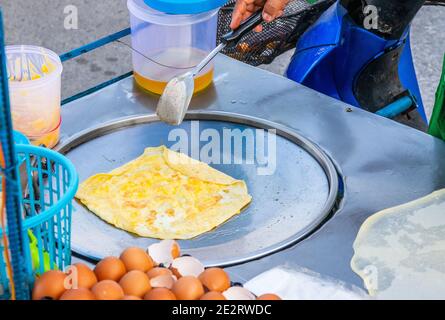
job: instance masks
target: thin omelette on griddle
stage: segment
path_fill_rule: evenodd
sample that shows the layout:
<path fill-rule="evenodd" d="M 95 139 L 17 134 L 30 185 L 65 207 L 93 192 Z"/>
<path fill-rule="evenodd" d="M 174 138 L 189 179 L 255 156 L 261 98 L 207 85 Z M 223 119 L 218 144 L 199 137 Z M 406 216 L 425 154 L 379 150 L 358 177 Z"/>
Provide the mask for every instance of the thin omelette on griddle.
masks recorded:
<path fill-rule="evenodd" d="M 251 199 L 244 181 L 234 179 L 218 171 L 203 163 L 161 146 L 157 148 L 147 148 L 142 156 L 127 164 L 106 174 L 99 174 L 91 177 L 82 183 L 76 196 L 81 202 L 102 219 L 117 227 L 144 237 L 163 239 L 191 239 L 215 228 L 234 216 L 250 203 Z"/>

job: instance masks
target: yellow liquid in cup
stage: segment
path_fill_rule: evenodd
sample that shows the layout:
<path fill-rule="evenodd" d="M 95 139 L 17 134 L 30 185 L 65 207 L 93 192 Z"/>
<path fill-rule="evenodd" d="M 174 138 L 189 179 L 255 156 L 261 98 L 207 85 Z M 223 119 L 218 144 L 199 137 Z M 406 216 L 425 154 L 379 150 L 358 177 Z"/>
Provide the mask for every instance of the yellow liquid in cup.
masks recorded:
<path fill-rule="evenodd" d="M 57 145 L 59 141 L 60 137 L 60 128 L 59 128 L 54 131 L 39 137 L 31 137 L 30 140 L 33 145 L 38 146 L 44 145 L 47 148 L 51 149 Z"/>
<path fill-rule="evenodd" d="M 146 91 L 160 95 L 162 94 L 168 82 L 174 77 L 192 70 L 194 66 L 198 65 L 209 53 L 193 47 L 172 47 L 150 55 L 150 60 L 142 59 L 136 65 L 134 73 L 134 77 L 137 84 Z M 200 92 L 206 88 L 212 83 L 214 75 L 214 66 L 208 65 L 195 79 L 194 93 Z M 164 66 L 173 66 L 169 68 Z M 176 68 L 183 68 L 181 70 Z M 155 60 L 158 64 L 154 63 Z"/>
<path fill-rule="evenodd" d="M 134 72 L 134 77 L 138 85 L 145 90 L 160 95 L 162 94 L 168 82 L 160 81 L 153 80 L 142 76 L 136 72 Z M 194 83 L 195 83 L 194 88 L 194 93 L 197 93 L 205 89 L 212 83 L 214 75 L 214 69 L 212 68 L 207 72 L 203 74 L 196 77 Z"/>

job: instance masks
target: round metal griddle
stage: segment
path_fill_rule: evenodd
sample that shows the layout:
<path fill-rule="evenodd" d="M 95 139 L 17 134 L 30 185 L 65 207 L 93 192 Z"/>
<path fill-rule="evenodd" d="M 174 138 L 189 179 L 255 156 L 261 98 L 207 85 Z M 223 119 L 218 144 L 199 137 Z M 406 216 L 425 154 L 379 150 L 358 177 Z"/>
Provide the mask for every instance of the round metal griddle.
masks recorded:
<path fill-rule="evenodd" d="M 223 137 L 224 129 L 238 129 L 242 131 L 249 129 L 276 129 L 276 168 L 273 175 L 258 175 L 258 168 L 265 166 L 255 158 L 255 164 L 209 164 L 213 167 L 237 179 L 245 180 L 253 199 L 252 203 L 239 214 L 214 230 L 193 239 L 179 242 L 183 251 L 196 257 L 208 266 L 225 266 L 238 264 L 271 254 L 297 242 L 309 234 L 321 224 L 333 210 L 338 194 L 338 177 L 334 166 L 330 160 L 319 148 L 297 133 L 272 122 L 230 113 L 219 112 L 189 113 L 185 121 L 179 128 L 187 132 L 190 139 L 198 139 L 201 132 L 207 129 L 215 129 Z M 81 182 L 95 174 L 108 172 L 140 156 L 145 148 L 163 145 L 170 147 L 178 141 L 169 141 L 169 134 L 178 127 L 172 127 L 158 121 L 155 116 L 140 116 L 115 121 L 78 134 L 58 147 L 58 151 L 67 155 L 77 168 Z M 144 248 L 160 240 L 139 237 L 117 228 L 105 222 L 76 201 L 72 221 L 72 248 L 75 253 L 94 260 L 98 260 L 111 255 L 117 256 L 126 248 L 133 246 Z M 257 147 L 265 144 L 260 141 L 256 141 Z M 221 154 L 228 151 L 221 147 Z M 209 142 L 201 142 L 201 147 Z M 266 143 L 266 156 L 269 151 Z"/>

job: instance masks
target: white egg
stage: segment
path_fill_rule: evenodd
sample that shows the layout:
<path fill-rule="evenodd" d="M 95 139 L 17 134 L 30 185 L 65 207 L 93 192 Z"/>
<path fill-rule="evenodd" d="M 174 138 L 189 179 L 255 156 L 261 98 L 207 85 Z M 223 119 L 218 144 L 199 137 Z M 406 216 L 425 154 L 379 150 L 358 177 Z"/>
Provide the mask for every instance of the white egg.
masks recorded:
<path fill-rule="evenodd" d="M 179 246 L 176 241 L 172 240 L 166 240 L 150 245 L 147 250 L 148 253 L 155 263 L 157 265 L 164 265 L 167 269 L 172 264 L 173 260 L 179 256 L 179 250 L 180 252 Z"/>
<path fill-rule="evenodd" d="M 254 294 L 253 294 L 248 290 L 242 287 L 232 287 L 223 292 L 224 297 L 228 300 L 255 300 L 256 298 Z"/>
<path fill-rule="evenodd" d="M 200 274 L 204 272 L 205 268 L 203 264 L 198 260 L 196 258 L 185 256 L 186 257 L 181 257 L 174 260 L 171 266 L 171 268 L 173 272 L 177 277 L 181 277 L 190 276 L 199 277 Z"/>

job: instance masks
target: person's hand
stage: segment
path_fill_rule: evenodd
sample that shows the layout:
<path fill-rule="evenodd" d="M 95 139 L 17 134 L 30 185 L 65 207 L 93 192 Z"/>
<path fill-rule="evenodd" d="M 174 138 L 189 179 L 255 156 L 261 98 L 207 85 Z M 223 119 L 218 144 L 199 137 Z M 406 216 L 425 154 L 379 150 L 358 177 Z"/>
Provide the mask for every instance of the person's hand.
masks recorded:
<path fill-rule="evenodd" d="M 234 29 L 238 28 L 241 23 L 255 12 L 262 9 L 263 11 L 263 20 L 268 23 L 281 16 L 283 13 L 286 6 L 290 0 L 237 0 L 234 10 L 232 20 L 230 27 Z M 260 32 L 262 29 L 261 25 L 257 27 L 254 30 Z"/>

